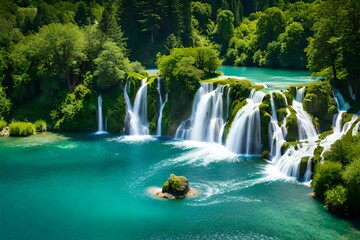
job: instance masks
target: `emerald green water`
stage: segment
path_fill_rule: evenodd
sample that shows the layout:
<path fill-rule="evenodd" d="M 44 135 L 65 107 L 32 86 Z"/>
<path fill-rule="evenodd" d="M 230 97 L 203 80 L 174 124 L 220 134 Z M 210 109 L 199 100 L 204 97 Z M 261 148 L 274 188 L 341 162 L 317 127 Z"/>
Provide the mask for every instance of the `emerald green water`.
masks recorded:
<path fill-rule="evenodd" d="M 355 223 L 338 218 L 328 213 L 321 204 L 309 196 L 311 188 L 297 183 L 291 179 L 283 178 L 267 163 L 258 158 L 242 158 L 231 153 L 221 146 L 213 144 L 186 142 L 178 142 L 167 139 L 148 138 L 144 140 L 128 137 L 109 136 L 97 137 L 86 134 L 57 135 L 48 133 L 24 138 L 0 138 L 0 240 L 13 239 L 152 239 L 358 239 L 360 235 Z M 156 199 L 148 193 L 149 187 L 162 185 L 170 173 L 188 176 L 191 186 L 200 191 L 196 197 L 174 201 Z"/>
<path fill-rule="evenodd" d="M 314 82 L 314 80 L 310 78 L 311 72 L 307 71 L 292 70 L 276 69 L 265 68 L 245 67 L 222 66 L 218 70 L 229 76 L 233 76 L 244 77 L 248 79 L 252 82 L 262 84 L 266 84 L 267 88 L 265 91 L 274 90 L 280 90 L 287 89 L 289 85 L 304 84 Z"/>

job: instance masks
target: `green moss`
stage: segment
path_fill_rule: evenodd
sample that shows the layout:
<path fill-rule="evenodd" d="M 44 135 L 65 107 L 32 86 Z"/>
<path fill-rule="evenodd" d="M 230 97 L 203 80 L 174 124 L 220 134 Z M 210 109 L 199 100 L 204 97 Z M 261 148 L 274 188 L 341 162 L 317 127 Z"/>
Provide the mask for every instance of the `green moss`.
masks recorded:
<path fill-rule="evenodd" d="M 307 168 L 307 164 L 309 160 L 310 157 L 304 157 L 301 159 L 300 168 L 300 177 L 303 178 L 305 174 Z"/>
<path fill-rule="evenodd" d="M 268 150 L 263 150 L 261 154 L 261 156 L 263 159 L 270 160 L 270 151 Z"/>
<path fill-rule="evenodd" d="M 333 133 L 333 129 L 326 131 L 322 133 L 319 135 L 319 139 L 322 140 L 326 138 L 328 136 Z"/>
<path fill-rule="evenodd" d="M 269 131 L 268 131 L 270 120 L 271 122 L 271 115 L 263 109 L 260 110 L 261 128 L 261 134 L 262 146 L 262 150 L 266 149 L 270 149 L 269 143 L 268 138 L 269 140 Z"/>
<path fill-rule="evenodd" d="M 317 146 L 314 150 L 312 160 L 312 170 L 314 170 L 314 167 L 321 162 L 322 158 L 321 159 L 321 155 L 324 149 L 325 148 L 321 146 Z"/>
<path fill-rule="evenodd" d="M 342 128 L 345 124 L 346 123 L 350 121 L 354 114 L 349 113 L 345 112 L 342 114 L 342 122 L 341 126 L 342 124 Z"/>
<path fill-rule="evenodd" d="M 286 124 L 286 128 L 288 132 L 287 137 L 287 141 L 296 141 L 294 140 L 298 139 L 298 131 L 297 118 L 296 113 L 292 110 L 290 115 L 287 119 Z"/>
<path fill-rule="evenodd" d="M 288 149 L 291 144 L 287 142 L 284 142 L 281 147 L 281 154 L 283 155 L 287 149 Z"/>
<path fill-rule="evenodd" d="M 186 177 L 182 176 L 177 176 L 173 174 L 170 174 L 170 178 L 163 184 L 162 191 L 163 192 L 169 193 L 175 196 L 180 196 L 184 195 L 189 191 L 189 187 L 188 180 Z"/>
<path fill-rule="evenodd" d="M 281 108 L 277 110 L 277 117 L 279 122 L 282 122 L 285 117 L 286 117 L 287 113 L 287 112 L 286 108 Z"/>
<path fill-rule="evenodd" d="M 247 100 L 245 99 L 241 101 L 237 100 L 234 100 L 231 105 L 230 110 L 230 114 L 229 118 L 227 122 L 226 129 L 226 134 L 227 134 L 231 127 L 233 121 L 238 111 L 247 104 Z"/>

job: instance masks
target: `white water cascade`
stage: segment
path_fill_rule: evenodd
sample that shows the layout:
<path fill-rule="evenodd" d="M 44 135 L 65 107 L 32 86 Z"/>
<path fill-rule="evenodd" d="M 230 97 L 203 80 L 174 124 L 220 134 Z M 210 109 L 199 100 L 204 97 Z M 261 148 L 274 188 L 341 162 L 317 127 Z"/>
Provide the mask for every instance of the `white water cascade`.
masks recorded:
<path fill-rule="evenodd" d="M 148 123 L 147 116 L 147 88 L 146 79 L 143 78 L 141 86 L 137 92 L 135 97 L 134 106 L 131 105 L 130 99 L 127 93 L 128 83 L 126 83 L 124 90 L 124 94 L 127 110 L 126 120 L 129 130 L 130 135 L 149 135 Z"/>
<path fill-rule="evenodd" d="M 98 125 L 98 129 L 96 133 L 94 133 L 98 135 L 101 134 L 105 134 L 107 133 L 104 129 L 103 115 L 102 108 L 102 99 L 101 94 L 99 94 L 97 99 L 98 101 L 97 117 Z"/>
<path fill-rule="evenodd" d="M 298 128 L 299 140 L 307 139 L 315 136 L 318 135 L 311 118 L 309 114 L 305 111 L 304 110 L 302 104 L 304 97 L 305 91 L 305 87 L 296 90 L 296 96 L 292 104 L 293 108 L 296 112 Z"/>
<path fill-rule="evenodd" d="M 287 120 L 291 113 L 289 109 L 287 108 L 286 108 L 287 114 L 283 120 L 283 122 L 281 126 L 279 126 L 277 118 L 277 111 L 274 100 L 273 93 L 274 92 L 270 92 L 270 96 L 272 113 L 271 120 L 269 124 L 269 140 L 271 151 L 270 153 L 272 161 L 281 157 L 281 147 L 285 141 L 285 138 L 287 134 L 286 124 Z M 286 97 L 281 91 L 277 91 L 277 93 L 283 97 L 286 106 L 288 105 L 288 102 Z"/>
<path fill-rule="evenodd" d="M 257 91 L 253 89 L 250 94 L 250 96 L 247 100 L 247 104 L 242 108 L 238 111 L 233 121 L 227 137 L 226 143 L 226 147 L 232 151 L 238 154 L 253 155 L 260 155 L 261 147 L 261 130 L 260 113 L 259 106 L 261 103 L 265 94 L 261 92 Z"/>
<path fill-rule="evenodd" d="M 229 85 L 219 85 L 214 89 L 213 83 L 201 83 L 201 86 L 197 92 L 194 99 L 192 110 L 191 118 L 182 122 L 176 131 L 175 138 L 185 140 L 190 140 L 211 142 L 222 143 L 222 141 L 225 124 L 226 119 L 228 115 L 229 103 L 229 95 L 230 89 Z M 225 97 L 227 101 L 223 101 Z M 226 90 L 227 94 L 225 95 Z"/>
<path fill-rule="evenodd" d="M 348 111 L 346 110 L 350 109 L 350 107 L 349 103 L 345 101 L 345 100 L 341 93 L 337 89 L 333 88 L 333 93 L 339 110 Z"/>
<path fill-rule="evenodd" d="M 158 118 L 157 123 L 157 136 L 161 136 L 162 120 L 162 116 L 164 107 L 168 100 L 168 94 L 166 94 L 165 100 L 164 102 L 162 97 L 161 90 L 161 78 L 158 78 L 157 81 L 157 89 L 159 96 L 159 101 L 160 105 Z"/>

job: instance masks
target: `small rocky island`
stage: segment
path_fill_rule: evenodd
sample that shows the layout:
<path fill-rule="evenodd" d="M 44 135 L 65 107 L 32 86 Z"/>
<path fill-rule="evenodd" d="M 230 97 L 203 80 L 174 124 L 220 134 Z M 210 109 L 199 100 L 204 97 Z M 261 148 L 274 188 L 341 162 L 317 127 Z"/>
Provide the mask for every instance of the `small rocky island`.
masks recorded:
<path fill-rule="evenodd" d="M 161 189 L 159 188 L 152 188 L 148 191 L 153 195 L 160 198 L 172 199 L 183 198 L 195 195 L 196 194 L 196 190 L 192 188 L 189 187 L 189 182 L 187 178 L 183 176 L 177 176 L 174 174 L 170 174 L 170 178 L 164 183 Z"/>

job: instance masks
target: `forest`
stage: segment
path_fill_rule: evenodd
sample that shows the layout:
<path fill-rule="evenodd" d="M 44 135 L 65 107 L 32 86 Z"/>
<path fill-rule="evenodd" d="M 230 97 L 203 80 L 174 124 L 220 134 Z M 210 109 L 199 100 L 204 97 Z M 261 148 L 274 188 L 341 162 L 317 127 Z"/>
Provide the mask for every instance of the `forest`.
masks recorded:
<path fill-rule="evenodd" d="M 360 1 L 356 0 L 201 0 L 197 1 L 185 0 L 85 0 L 81 1 L 35 0 L 0 0 L 0 127 L 12 122 L 39 122 L 37 128 L 43 129 L 45 121 L 48 129 L 64 131 L 92 131 L 96 129 L 97 95 L 102 94 L 109 133 L 123 133 L 126 108 L 123 93 L 126 83 L 130 84 L 130 94 L 133 98 L 142 78 L 149 76 L 144 69 L 159 68 L 164 79 L 166 91 L 172 98 L 165 110 L 165 128 L 172 132 L 181 115 L 176 109 L 189 107 L 200 80 L 218 75 L 217 68 L 223 65 L 310 70 L 313 75 L 326 78 L 331 85 L 341 90 L 352 84 L 356 92 L 360 92 Z M 331 186 L 321 182 L 321 175 L 314 175 L 319 181 L 313 183 L 323 199 L 327 190 L 331 190 L 336 203 L 343 201 L 339 206 L 329 204 L 335 209 L 343 209 L 345 200 L 336 197 L 345 195 L 344 184 L 354 192 L 349 199 L 356 202 L 359 177 L 354 173 L 359 161 L 345 161 L 334 164 L 330 163 L 318 168 L 326 174 L 334 174 L 331 169 L 336 169 L 337 179 Z M 155 93 L 155 85 L 149 82 L 149 119 L 155 119 L 156 100 L 150 95 Z M 152 120 L 149 127 L 150 131 L 154 131 L 156 120 Z M 350 139 L 351 144 L 358 146 L 358 139 Z"/>

